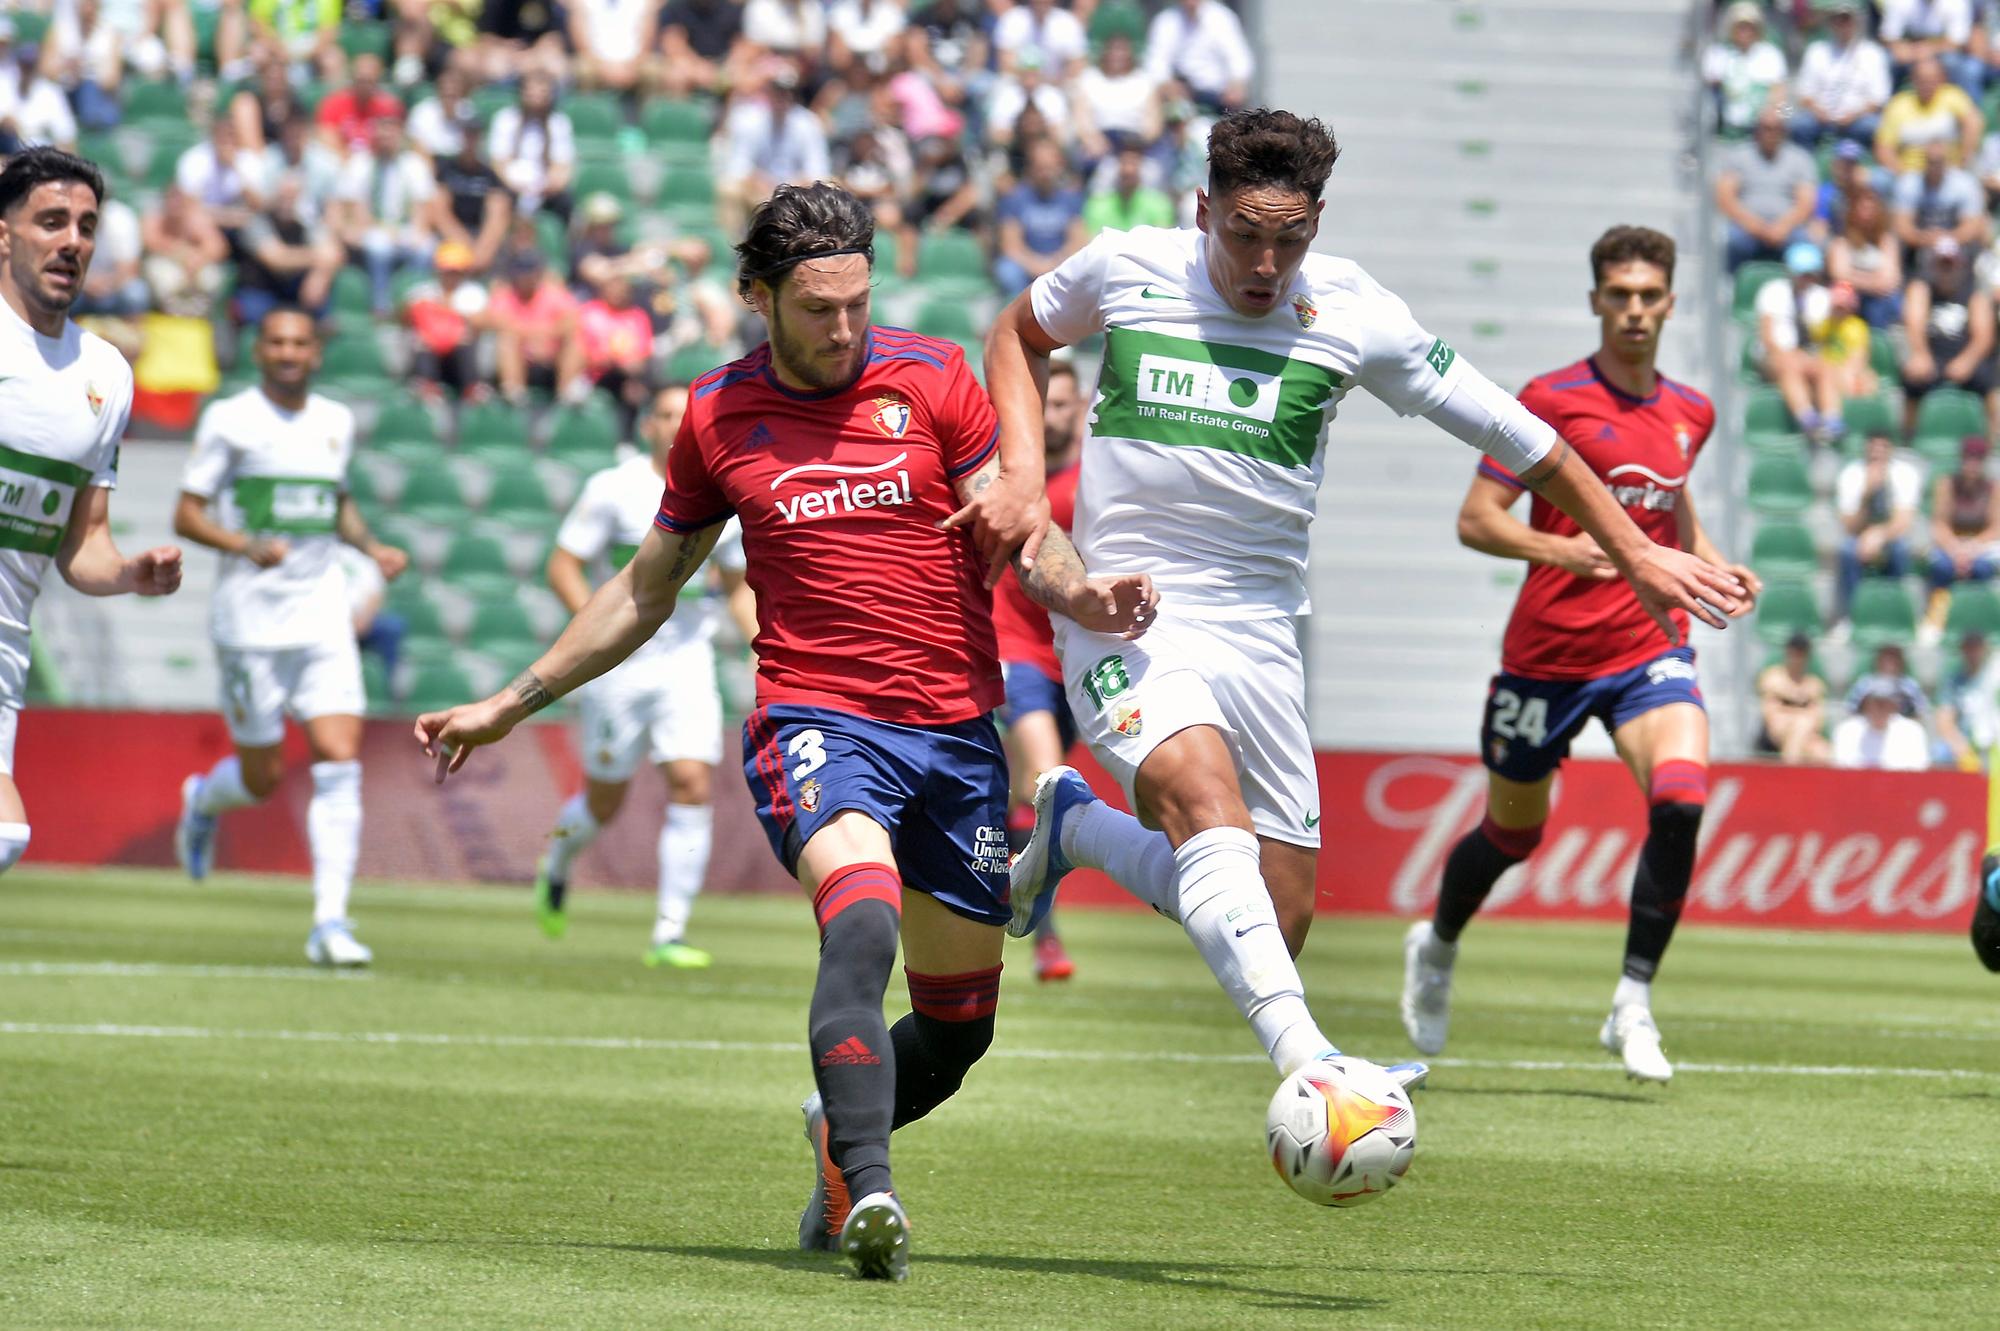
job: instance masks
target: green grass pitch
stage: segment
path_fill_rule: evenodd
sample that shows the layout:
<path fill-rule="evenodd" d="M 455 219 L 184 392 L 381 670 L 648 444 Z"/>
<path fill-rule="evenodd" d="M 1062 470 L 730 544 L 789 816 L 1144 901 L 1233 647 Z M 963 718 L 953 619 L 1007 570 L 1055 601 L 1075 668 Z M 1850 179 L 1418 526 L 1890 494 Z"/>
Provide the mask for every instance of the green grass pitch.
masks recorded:
<path fill-rule="evenodd" d="M 1037 987 L 1025 945 L 1011 944 L 996 1047 L 955 1101 L 896 1138 L 897 1181 L 913 1217 L 913 1279 L 902 1287 L 859 1284 L 836 1261 L 792 1249 L 810 1169 L 795 1107 L 810 1083 L 802 1042 L 815 941 L 802 901 L 718 897 L 699 904 L 696 938 L 718 957 L 705 974 L 642 969 L 651 902 L 635 895 L 582 894 L 566 941 L 539 936 L 525 891 L 360 888 L 355 909 L 379 963 L 365 977 L 324 976 L 303 965 L 308 893 L 301 883 L 229 877 L 199 888 L 166 874 L 15 871 L 0 888 L 0 1327 L 25 1328 L 1069 1328 L 1982 1327 L 2000 1318 L 2000 991 L 1957 938 L 1817 936 L 1686 929 L 1669 959 L 1656 1006 L 1679 1076 L 1670 1088 L 1631 1088 L 1594 1043 L 1615 976 L 1620 931 L 1596 926 L 1477 924 L 1461 962 L 1454 1042 L 1418 1102 L 1420 1147 L 1406 1184 L 1361 1210 L 1321 1212 L 1290 1195 L 1262 1156 L 1262 1113 L 1276 1078 L 1178 930 L 1142 913 L 1074 912 L 1064 924 L 1081 972 L 1068 986 Z M 1321 1021 L 1348 1050 L 1392 1062 L 1406 1052 L 1395 1015 L 1400 925 L 1330 918 L 1319 921 L 1303 967 Z"/>

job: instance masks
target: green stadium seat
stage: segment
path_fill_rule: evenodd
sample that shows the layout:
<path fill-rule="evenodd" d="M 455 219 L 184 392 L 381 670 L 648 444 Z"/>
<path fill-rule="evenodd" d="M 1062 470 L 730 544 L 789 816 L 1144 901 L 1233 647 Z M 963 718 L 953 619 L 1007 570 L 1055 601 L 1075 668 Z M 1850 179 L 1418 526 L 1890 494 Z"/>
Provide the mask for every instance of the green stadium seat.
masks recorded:
<path fill-rule="evenodd" d="M 434 452 L 441 445 L 436 420 L 427 406 L 412 395 L 390 395 L 381 405 L 371 430 L 371 439 L 378 446 L 393 442 L 411 442 L 424 445 Z"/>
<path fill-rule="evenodd" d="M 1932 476 L 1955 470 L 1959 462 L 1963 444 L 1959 438 L 1946 435 L 1919 436 L 1912 444 L 1912 450 L 1920 457 Z"/>
<path fill-rule="evenodd" d="M 1857 451 L 1870 435 L 1880 434 L 1896 440 L 1900 434 L 1894 409 L 1886 398 L 1877 396 L 1848 399 L 1843 406 L 1843 419 L 1847 427 L 1847 437 Z M 1893 379 L 1893 368 L 1888 377 Z"/>
<path fill-rule="evenodd" d="M 123 84 L 122 119 L 128 125 L 148 127 L 146 122 L 160 122 L 185 126 L 189 125 L 189 110 L 186 91 L 174 80 L 132 80 Z"/>
<path fill-rule="evenodd" d="M 648 140 L 657 148 L 670 144 L 699 145 L 704 155 L 714 129 L 715 117 L 712 105 L 704 101 L 657 99 L 647 103 L 641 116 L 641 125 Z"/>
<path fill-rule="evenodd" d="M 1748 477 L 1748 497 L 1751 508 L 1760 514 L 1792 515 L 1805 511 L 1814 500 L 1810 474 L 1803 460 L 1796 457 L 1760 455 L 1753 460 Z"/>
<path fill-rule="evenodd" d="M 323 380 L 353 385 L 375 385 L 389 379 L 389 369 L 380 345 L 370 331 L 331 338 L 323 348 L 320 374 Z"/>
<path fill-rule="evenodd" d="M 580 200 L 596 193 L 606 193 L 623 203 L 630 204 L 635 197 L 634 184 L 628 171 L 622 165 L 601 161 L 582 161 L 577 167 L 573 188 L 575 196 Z"/>
<path fill-rule="evenodd" d="M 1884 329 L 1872 329 L 1870 334 L 1869 355 L 1870 366 L 1885 385 L 1898 382 L 1900 370 L 1895 343 Z"/>
<path fill-rule="evenodd" d="M 972 309 L 961 300 L 928 300 L 919 308 L 915 321 L 915 330 L 927 336 L 962 342 L 979 339 L 980 331 Z"/>
<path fill-rule="evenodd" d="M 423 580 L 407 574 L 390 585 L 384 601 L 384 609 L 395 612 L 405 620 L 409 635 L 442 637 L 446 631 L 442 612 Z"/>
<path fill-rule="evenodd" d="M 1946 621 L 1947 638 L 1954 640 L 1967 633 L 1979 633 L 1989 638 L 2000 639 L 2000 595 L 1985 583 L 1961 582 L 1952 587 L 1951 602 Z"/>
<path fill-rule="evenodd" d="M 518 103 L 518 96 L 514 88 L 500 84 L 487 84 L 475 88 L 470 94 L 469 99 L 481 124 L 489 124 L 497 112 L 504 107 Z"/>
<path fill-rule="evenodd" d="M 498 541 L 489 536 L 468 533 L 456 536 L 448 547 L 439 574 L 450 584 L 481 600 L 493 598 L 512 591 L 518 581 L 508 565 L 504 549 Z"/>
<path fill-rule="evenodd" d="M 1768 389 L 1747 394 L 1744 407 L 1743 428 L 1746 437 L 1765 436 L 1792 436 L 1799 432 L 1778 390 Z"/>
<path fill-rule="evenodd" d="M 1920 447 L 1925 440 L 1949 440 L 1954 447 L 1966 436 L 1987 434 L 1987 421 L 1983 401 L 1975 394 L 1959 389 L 1938 387 L 1925 394 L 1920 403 L 1915 426 L 1915 438 Z"/>
<path fill-rule="evenodd" d="M 362 652 L 361 657 L 362 677 L 365 696 L 369 713 L 378 713 L 386 709 L 393 699 L 388 672 L 381 658 L 373 652 Z"/>
<path fill-rule="evenodd" d="M 1768 582 L 1759 600 L 1756 615 L 1756 628 L 1760 637 L 1769 644 L 1781 644 L 1795 632 L 1803 632 L 1817 637 L 1823 623 L 1811 586 L 1801 581 Z"/>
<path fill-rule="evenodd" d="M 920 241 L 916 276 L 921 281 L 952 279 L 985 281 L 987 277 L 987 261 L 984 251 L 974 236 L 962 230 L 953 229 L 926 234 Z"/>
<path fill-rule="evenodd" d="M 662 180 L 656 202 L 657 206 L 677 211 L 683 207 L 691 208 L 696 205 L 713 209 L 717 198 L 716 183 L 707 170 L 683 168 L 669 171 Z"/>
<path fill-rule="evenodd" d="M 346 492 L 365 510 L 372 511 L 378 507 L 380 498 L 374 476 L 367 467 L 351 466 L 346 475 Z"/>
<path fill-rule="evenodd" d="M 1857 589 L 1849 608 L 1853 642 L 1858 651 L 1871 652 L 1886 642 L 1906 643 L 1915 635 L 1916 615 L 1910 595 L 1900 579 L 1873 577 L 1864 579 Z"/>
<path fill-rule="evenodd" d="M 1766 521 L 1759 524 L 1753 538 L 1750 561 L 1753 567 L 1768 580 L 1808 577 L 1818 569 L 1819 560 L 1810 529 L 1798 522 Z"/>
<path fill-rule="evenodd" d="M 575 137 L 580 141 L 614 139 L 625 126 L 625 119 L 617 97 L 607 93 L 573 93 L 563 98 L 560 107 L 570 120 Z"/>
<path fill-rule="evenodd" d="M 461 667 L 450 661 L 435 661 L 421 665 L 414 670 L 403 701 L 405 710 L 418 712 L 443 709 L 475 699 L 478 692 L 471 679 Z"/>
<path fill-rule="evenodd" d="M 549 454 L 580 465 L 608 465 L 619 439 L 615 418 L 577 406 L 561 408 L 555 415 L 548 445 Z"/>
<path fill-rule="evenodd" d="M 389 23 L 358 21 L 348 17 L 339 24 L 338 44 L 350 60 L 364 54 L 371 54 L 385 61 L 390 60 L 393 43 L 393 31 Z"/>
<path fill-rule="evenodd" d="M 468 633 L 468 642 L 481 650 L 487 650 L 487 644 L 496 641 L 512 639 L 539 641 L 540 635 L 527 611 L 512 594 L 505 597 L 484 602 L 476 608 Z"/>
<path fill-rule="evenodd" d="M 496 470 L 484 510 L 489 516 L 502 517 L 518 514 L 541 518 L 551 514 L 552 507 L 547 484 L 532 466 L 518 465 Z"/>
<path fill-rule="evenodd" d="M 334 313 L 344 324 L 357 328 L 369 328 L 373 314 L 373 301 L 371 284 L 365 273 L 354 267 L 345 267 L 337 274 L 333 284 L 331 302 Z"/>
<path fill-rule="evenodd" d="M 469 508 L 457 479 L 449 469 L 435 462 L 429 466 L 412 470 L 407 477 L 398 502 L 400 512 L 420 519 L 445 525 L 455 525 L 463 520 Z"/>
<path fill-rule="evenodd" d="M 724 353 L 719 349 L 704 343 L 695 343 L 675 351 L 669 359 L 667 369 L 667 381 L 672 384 L 686 385 L 725 362 Z"/>
<path fill-rule="evenodd" d="M 1740 316 L 1752 314 L 1757 292 L 1771 280 L 1787 278 L 1788 274 L 1783 264 L 1774 262 L 1757 261 L 1746 264 L 1737 271 L 1734 282 L 1733 313 Z"/>
<path fill-rule="evenodd" d="M 518 456 L 525 456 L 528 448 L 528 429 L 523 413 L 518 409 L 498 400 L 467 405 L 461 410 L 458 423 L 458 441 L 460 449 L 511 447 Z"/>
<path fill-rule="evenodd" d="M 1123 36 L 1132 42 L 1136 52 L 1143 52 L 1147 34 L 1147 18 L 1144 9 L 1134 0 L 1107 0 L 1092 13 L 1088 27 L 1088 37 L 1094 47 L 1100 47 L 1114 37 Z"/>
<path fill-rule="evenodd" d="M 405 638 L 401 654 L 412 670 L 419 670 L 428 665 L 440 662 L 455 663 L 461 654 L 461 649 L 441 631 L 420 633 L 413 631 Z"/>

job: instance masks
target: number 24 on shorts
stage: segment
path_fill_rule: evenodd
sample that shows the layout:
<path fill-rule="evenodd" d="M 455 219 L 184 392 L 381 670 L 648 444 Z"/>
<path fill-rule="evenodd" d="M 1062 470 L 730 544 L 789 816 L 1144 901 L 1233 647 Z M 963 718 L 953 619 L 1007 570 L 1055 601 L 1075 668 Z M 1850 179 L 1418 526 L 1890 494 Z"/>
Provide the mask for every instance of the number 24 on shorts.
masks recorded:
<path fill-rule="evenodd" d="M 1524 700 L 1512 690 L 1500 689 L 1492 696 L 1490 728 L 1495 735 L 1507 740 L 1522 739 L 1537 747 L 1543 746 L 1547 737 L 1547 706 L 1545 698 L 1533 697 Z"/>

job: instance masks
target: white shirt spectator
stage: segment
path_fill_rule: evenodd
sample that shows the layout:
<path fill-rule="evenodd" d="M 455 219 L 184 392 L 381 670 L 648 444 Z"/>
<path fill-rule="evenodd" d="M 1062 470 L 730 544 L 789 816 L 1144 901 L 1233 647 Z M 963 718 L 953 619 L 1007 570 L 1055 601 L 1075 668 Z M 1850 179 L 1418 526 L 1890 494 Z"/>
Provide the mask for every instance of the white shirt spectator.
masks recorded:
<path fill-rule="evenodd" d="M 1704 82 L 1720 91 L 1722 124 L 1727 128 L 1743 131 L 1751 129 L 1772 88 L 1785 82 L 1789 67 L 1783 51 L 1768 40 L 1759 40 L 1743 51 L 1728 41 L 1714 42 L 1703 55 L 1702 74 Z"/>
<path fill-rule="evenodd" d="M 461 148 L 465 131 L 477 123 L 456 118 L 439 97 L 431 96 L 419 102 L 410 111 L 404 128 L 410 144 L 435 158 L 454 156 Z"/>
<path fill-rule="evenodd" d="M 1922 771 L 1929 767 L 1929 740 L 1921 722 L 1899 715 L 1892 716 L 1883 730 L 1875 730 L 1864 717 L 1857 715 L 1843 720 L 1835 729 L 1833 739 L 1833 765 L 1838 768 L 1907 771 Z"/>
<path fill-rule="evenodd" d="M 243 207 L 251 197 L 261 200 L 268 192 L 269 180 L 265 171 L 266 159 L 246 149 L 239 149 L 227 165 L 220 161 L 212 141 L 203 140 L 184 151 L 177 163 L 175 178 L 181 190 L 198 202 L 213 208 Z"/>
<path fill-rule="evenodd" d="M 435 180 L 429 164 L 415 151 L 404 150 L 388 163 L 367 152 L 351 157 L 342 170 L 336 196 L 342 201 L 361 204 L 377 224 L 392 230 L 402 230 L 414 222 L 421 206 L 436 192 Z"/>
<path fill-rule="evenodd" d="M 1824 284 L 1816 283 L 1806 288 L 1803 293 L 1796 291 L 1790 277 L 1773 279 L 1763 285 L 1757 293 L 1754 309 L 1760 320 L 1770 319 L 1773 343 L 1782 350 L 1791 350 L 1800 346 L 1802 334 L 1824 326 L 1832 314 L 1831 292 Z"/>
<path fill-rule="evenodd" d="M 581 13 L 584 37 L 592 56 L 604 62 L 623 63 L 637 60 L 648 50 L 657 24 L 658 0 L 569 0 L 570 8 Z"/>
<path fill-rule="evenodd" d="M 1254 57 L 1238 17 L 1220 0 L 1203 0 L 1192 21 L 1177 3 L 1157 13 L 1149 27 L 1146 46 L 1146 70 L 1160 83 L 1176 77 L 1196 94 L 1215 98 L 1231 85 L 1248 85 L 1254 73 Z"/>
<path fill-rule="evenodd" d="M 823 48 L 826 36 L 826 18 L 820 0 L 748 0 L 743 12 L 742 33 L 746 39 L 779 54 L 814 56 Z"/>
<path fill-rule="evenodd" d="M 77 76 L 107 87 L 116 81 L 122 62 L 120 33 L 100 9 L 96 23 L 87 34 L 82 28 L 80 8 L 67 4 L 53 15 L 47 38 L 60 60 L 66 64 L 73 60 L 78 63 Z"/>
<path fill-rule="evenodd" d="M 1071 129 L 1067 98 L 1059 86 L 1045 81 L 1038 84 L 1031 95 L 1017 79 L 1005 78 L 994 85 L 987 105 L 986 128 L 989 134 L 1011 130 L 1030 101 L 1041 111 L 1057 141 L 1067 143 Z"/>
<path fill-rule="evenodd" d="M 141 259 L 143 247 L 141 223 L 137 212 L 121 200 L 112 197 L 103 203 L 98 226 L 93 264 L 114 268 Z"/>
<path fill-rule="evenodd" d="M 300 185 L 299 216 L 310 225 L 323 215 L 326 205 L 334 199 L 339 188 L 344 165 L 340 155 L 316 137 L 305 142 L 299 163 L 289 162 L 280 144 L 269 145 L 264 154 L 263 177 L 273 188 L 287 174 L 296 177 Z"/>
<path fill-rule="evenodd" d="M 908 27 L 908 15 L 901 0 L 835 0 L 828 8 L 827 24 L 852 54 L 863 59 L 883 55 L 892 40 Z"/>
<path fill-rule="evenodd" d="M 1878 36 L 1883 42 L 1943 38 L 1955 47 L 1964 48 L 1969 42 L 1974 22 L 1972 0 L 1877 0 L 1882 14 Z"/>
<path fill-rule="evenodd" d="M 1887 478 L 1891 510 L 1896 511 L 1914 511 L 1921 504 L 1923 472 L 1917 464 L 1900 455 L 1893 455 L 1888 463 Z M 1862 459 L 1857 458 L 1845 464 L 1837 475 L 1835 486 L 1836 509 L 1841 517 L 1847 518 L 1859 513 L 1865 496 L 1867 465 Z"/>
<path fill-rule="evenodd" d="M 723 126 L 725 177 L 736 182 L 760 174 L 778 182 L 804 183 L 831 176 L 829 148 L 824 129 L 816 115 L 793 102 L 780 122 L 775 116 L 772 104 L 760 98 L 742 101 L 730 111 Z"/>
<path fill-rule="evenodd" d="M 494 117 L 488 135 L 489 160 L 505 182 L 521 199 L 521 210 L 524 214 L 538 208 L 551 164 L 571 165 L 576 155 L 573 129 L 568 116 L 559 110 L 551 111 L 545 122 L 526 121 L 517 105 L 503 106 Z"/>
<path fill-rule="evenodd" d="M 1121 132 L 1144 138 L 1150 132 L 1148 112 L 1157 91 L 1158 83 L 1148 71 L 1137 67 L 1122 76 L 1110 76 L 1093 64 L 1084 70 L 1077 81 L 1078 93 L 1089 110 L 1093 123 L 1100 132 L 1111 133 Z"/>
<path fill-rule="evenodd" d="M 73 147 L 76 141 L 78 128 L 68 100 L 61 87 L 50 79 L 39 76 L 28 79 L 24 88 L 18 77 L 0 80 L 0 120 L 12 120 L 17 134 L 26 146 L 51 145 L 66 148 Z"/>
<path fill-rule="evenodd" d="M 1045 68 L 1058 75 L 1076 61 L 1081 61 L 1088 51 L 1087 34 L 1081 22 L 1067 10 L 1057 8 L 1049 10 L 1045 17 L 1038 17 L 1025 0 L 999 16 L 995 25 L 993 41 L 996 51 L 1014 56 L 1030 46 L 1042 52 Z"/>
<path fill-rule="evenodd" d="M 1809 45 L 1803 56 L 1795 90 L 1799 99 L 1808 100 L 1830 114 L 1838 116 L 1877 111 L 1887 102 L 1892 90 L 1889 59 L 1886 50 L 1876 41 L 1859 37 L 1844 50 L 1836 49 L 1831 40 L 1818 40 Z"/>
<path fill-rule="evenodd" d="M 167 72 L 168 56 L 164 41 L 156 29 L 160 23 L 159 17 L 148 13 L 150 6 L 146 0 L 100 0 L 98 29 L 114 32 L 118 37 L 117 46 L 124 62 L 146 77 L 157 78 Z M 50 39 L 69 49 L 70 34 L 80 29 L 80 7 L 77 0 L 56 0 L 51 9 Z"/>

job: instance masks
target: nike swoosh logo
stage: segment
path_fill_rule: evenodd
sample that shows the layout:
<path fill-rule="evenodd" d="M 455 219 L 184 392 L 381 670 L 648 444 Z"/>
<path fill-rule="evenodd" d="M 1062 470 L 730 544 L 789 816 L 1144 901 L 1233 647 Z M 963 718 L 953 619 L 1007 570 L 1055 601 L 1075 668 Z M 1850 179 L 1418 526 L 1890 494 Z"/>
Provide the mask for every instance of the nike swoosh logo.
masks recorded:
<path fill-rule="evenodd" d="M 1154 300 L 1183 300 L 1187 298 L 1167 293 L 1157 293 L 1148 286 L 1143 288 L 1141 294 L 1142 298 Z"/>
<path fill-rule="evenodd" d="M 1260 927 L 1271 927 L 1271 921 L 1262 921 L 1243 928 L 1235 929 L 1235 937 L 1240 938 Z"/>
<path fill-rule="evenodd" d="M 1304 820 L 1305 826 L 1309 829 L 1316 827 L 1320 820 L 1320 815 L 1316 813 L 1306 816 Z"/>

